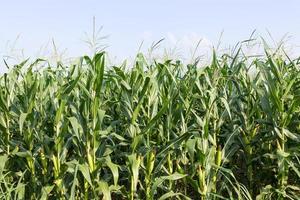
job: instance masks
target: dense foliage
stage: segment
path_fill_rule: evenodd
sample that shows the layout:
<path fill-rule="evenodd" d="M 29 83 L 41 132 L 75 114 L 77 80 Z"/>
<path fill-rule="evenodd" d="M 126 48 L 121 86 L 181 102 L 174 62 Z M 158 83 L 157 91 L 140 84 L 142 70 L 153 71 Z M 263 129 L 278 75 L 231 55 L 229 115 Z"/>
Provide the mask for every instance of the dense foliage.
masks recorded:
<path fill-rule="evenodd" d="M 0 199 L 174 199 L 300 199 L 300 162 L 299 158 L 300 146 L 300 73 L 298 60 L 292 60 L 287 57 L 268 53 L 262 58 L 247 58 L 238 51 L 234 56 L 224 55 L 219 57 L 214 54 L 210 66 L 198 66 L 197 62 L 185 66 L 181 61 L 166 60 L 162 62 L 154 61 L 146 61 L 142 54 L 138 54 L 133 67 L 121 66 L 106 66 L 104 52 L 98 53 L 92 58 L 85 56 L 76 64 L 67 67 L 60 63 L 52 67 L 45 61 L 40 59 L 31 64 L 28 60 L 15 66 L 0 77 Z"/>

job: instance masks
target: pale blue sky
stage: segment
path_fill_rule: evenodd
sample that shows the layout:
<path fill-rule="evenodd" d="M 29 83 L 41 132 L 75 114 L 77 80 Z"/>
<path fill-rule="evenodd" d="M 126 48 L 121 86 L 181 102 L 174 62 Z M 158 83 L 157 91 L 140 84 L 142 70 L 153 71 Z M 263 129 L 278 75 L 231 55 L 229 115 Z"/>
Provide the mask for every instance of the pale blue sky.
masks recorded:
<path fill-rule="evenodd" d="M 183 41 L 183 45 L 193 45 L 198 38 L 205 38 L 205 40 L 214 44 L 217 43 L 221 32 L 224 31 L 222 42 L 226 44 L 233 44 L 248 37 L 255 28 L 259 34 L 265 35 L 267 28 L 277 40 L 287 33 L 292 36 L 291 40 L 294 45 L 300 45 L 300 2 L 295 0 L 223 0 L 158 0 L 146 1 L 136 0 L 118 1 L 114 0 L 106 1 L 86 0 L 82 1 L 70 0 L 48 0 L 38 1 L 28 0 L 24 1 L 10 0 L 1 2 L 0 23 L 0 53 L 1 57 L 8 54 L 14 40 L 20 35 L 15 47 L 17 49 L 24 49 L 25 56 L 38 56 L 39 49 L 54 38 L 59 50 L 67 49 L 67 56 L 77 56 L 88 51 L 86 44 L 82 41 L 85 37 L 84 32 L 91 32 L 93 15 L 96 17 L 96 25 L 104 27 L 102 33 L 109 36 L 105 43 L 109 45 L 108 51 L 113 55 L 124 58 L 135 54 L 141 41 L 145 40 L 145 45 L 149 46 L 151 42 L 156 41 L 162 38 L 168 38 L 166 43 L 172 44 L 179 40 Z"/>

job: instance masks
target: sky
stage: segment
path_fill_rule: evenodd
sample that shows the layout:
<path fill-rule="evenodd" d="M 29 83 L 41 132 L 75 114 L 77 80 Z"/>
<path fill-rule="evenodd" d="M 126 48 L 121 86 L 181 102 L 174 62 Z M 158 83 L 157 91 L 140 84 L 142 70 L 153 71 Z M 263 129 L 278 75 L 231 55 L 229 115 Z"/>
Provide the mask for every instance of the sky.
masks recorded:
<path fill-rule="evenodd" d="M 141 44 L 143 42 L 142 48 L 146 50 L 154 43 L 165 37 L 161 45 L 171 49 L 176 47 L 180 53 L 185 54 L 185 49 L 193 49 L 201 39 L 200 48 L 204 49 L 208 46 L 216 46 L 220 40 L 224 46 L 233 45 L 242 40 L 247 39 L 255 29 L 258 36 L 268 37 L 268 31 L 277 42 L 285 35 L 288 41 L 296 47 L 300 46 L 300 2 L 296 0 L 188 0 L 154 0 L 150 1 L 134 0 L 121 1 L 111 0 L 107 1 L 85 0 L 49 0 L 37 1 L 29 0 L 23 1 L 17 0 L 1 1 L 0 24 L 0 58 L 29 57 L 36 57 L 53 54 L 54 44 L 58 54 L 67 57 L 74 57 L 89 53 L 90 49 L 85 40 L 91 38 L 93 27 L 93 17 L 95 17 L 95 24 L 97 28 L 102 28 L 98 36 L 106 36 L 100 43 L 106 45 L 109 54 L 121 59 L 135 55 L 138 51 Z M 4 65 L 0 63 L 0 71 Z"/>

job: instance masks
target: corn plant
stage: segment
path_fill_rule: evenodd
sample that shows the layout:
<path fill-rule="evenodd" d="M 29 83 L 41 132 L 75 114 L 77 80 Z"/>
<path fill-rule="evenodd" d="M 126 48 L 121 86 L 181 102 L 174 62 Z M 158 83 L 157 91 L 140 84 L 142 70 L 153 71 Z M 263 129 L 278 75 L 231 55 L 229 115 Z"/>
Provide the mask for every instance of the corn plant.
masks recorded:
<path fill-rule="evenodd" d="M 34 61 L 27 60 L 10 68 L 0 79 L 0 197 L 6 199 L 193 199 L 300 199 L 300 173 L 299 144 L 300 82 L 299 59 L 290 59 L 287 55 L 266 51 L 265 56 L 251 58 L 243 55 L 241 49 L 237 49 L 232 55 L 226 54 L 220 56 L 214 51 L 211 62 L 208 66 L 199 66 L 198 61 L 187 64 L 180 60 L 149 60 L 139 53 L 130 67 L 125 62 L 119 66 L 107 66 L 105 52 L 96 53 L 93 57 L 84 56 L 72 64 L 67 66 L 61 62 L 54 66 L 46 60 L 38 59 Z"/>

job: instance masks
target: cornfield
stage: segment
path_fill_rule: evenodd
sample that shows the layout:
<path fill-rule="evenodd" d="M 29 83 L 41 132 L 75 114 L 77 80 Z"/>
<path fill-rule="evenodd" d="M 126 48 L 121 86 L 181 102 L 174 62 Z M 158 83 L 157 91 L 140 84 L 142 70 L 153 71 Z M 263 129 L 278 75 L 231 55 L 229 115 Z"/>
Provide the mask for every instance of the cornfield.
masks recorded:
<path fill-rule="evenodd" d="M 179 60 L 149 61 L 141 54 L 137 55 L 132 66 L 128 67 L 125 63 L 119 66 L 107 66 L 106 52 L 99 52 L 92 57 L 84 56 L 78 62 L 67 66 L 60 62 L 54 66 L 39 58 L 34 62 L 27 60 L 10 68 L 8 72 L 0 76 L 0 199 L 7 199 L 157 199 L 248 199 L 300 199 L 300 75 L 299 60 L 266 51 L 263 57 L 250 58 L 237 51 L 233 56 L 226 54 L 219 56 L 215 52 L 208 66 L 199 66 L 197 61 L 187 65 Z"/>

